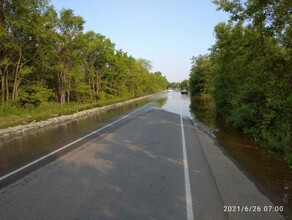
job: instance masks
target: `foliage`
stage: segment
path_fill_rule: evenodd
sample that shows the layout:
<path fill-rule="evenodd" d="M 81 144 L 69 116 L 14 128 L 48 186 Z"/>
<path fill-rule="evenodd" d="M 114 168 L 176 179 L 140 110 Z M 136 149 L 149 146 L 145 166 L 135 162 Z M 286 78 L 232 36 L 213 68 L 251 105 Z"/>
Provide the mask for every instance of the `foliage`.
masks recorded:
<path fill-rule="evenodd" d="M 75 103 L 73 102 L 62 104 L 54 102 L 42 102 L 40 106 L 29 108 L 29 104 L 27 108 L 19 108 L 18 106 L 11 103 L 4 104 L 0 106 L 0 113 L 1 117 L 0 124 L 0 128 L 6 128 L 10 126 L 14 126 L 16 125 L 29 123 L 36 120 L 43 120 L 60 115 L 72 114 L 76 112 L 96 107 L 99 107 L 112 104 L 117 102 L 121 102 L 127 100 L 122 98 L 110 98 L 112 99 L 103 100 L 96 103 Z"/>
<path fill-rule="evenodd" d="M 215 104 L 212 96 L 208 95 L 204 95 L 206 96 L 192 96 L 191 99 L 191 103 L 190 108 L 194 114 L 196 119 L 201 122 L 205 125 L 210 129 L 215 129 L 216 127 L 216 113 Z"/>
<path fill-rule="evenodd" d="M 189 86 L 189 79 L 186 79 L 180 82 L 172 82 L 168 84 L 168 87 L 171 88 L 176 88 L 176 89 L 184 87 L 188 88 Z"/>
<path fill-rule="evenodd" d="M 192 57 L 192 67 L 190 73 L 190 77 L 189 82 L 190 80 L 190 86 L 191 94 L 192 96 L 196 95 L 196 96 L 205 94 L 209 94 L 213 92 L 213 87 L 212 82 L 214 75 L 212 67 L 212 63 L 209 55 L 203 55 L 196 57 Z"/>
<path fill-rule="evenodd" d="M 63 105 L 67 103 L 96 103 L 108 99 L 124 99 L 158 92 L 166 89 L 168 83 L 161 73 L 151 73 L 151 62 L 144 59 L 136 59 L 121 50 L 115 49 L 115 45 L 111 40 L 100 34 L 91 31 L 84 33 L 83 28 L 85 22 L 82 17 L 75 15 L 72 9 L 64 9 L 58 13 L 46 0 L 31 1 L 27 0 L 0 0 L 0 82 L 1 86 L 0 97 L 0 106 L 13 104 L 26 108 L 33 108 L 49 101 L 54 101 Z"/>
<path fill-rule="evenodd" d="M 210 50 L 210 54 L 194 58 L 190 75 L 190 82 L 192 95 L 212 94 L 215 100 L 217 112 L 234 126 L 239 128 L 270 149 L 282 152 L 286 155 L 291 155 L 292 149 L 292 67 L 291 28 L 292 20 L 291 16 L 292 8 L 292 2 L 287 0 L 277 1 L 278 0 L 263 1 L 249 0 L 244 2 L 235 0 L 215 0 L 218 8 L 230 13 L 230 21 L 226 23 L 219 23 L 215 28 L 216 42 Z M 287 161 L 292 156 L 285 156 Z"/>
<path fill-rule="evenodd" d="M 179 88 L 180 87 L 180 83 L 178 82 L 173 82 L 169 83 L 168 87 L 171 88 Z"/>
<path fill-rule="evenodd" d="M 16 100 L 17 104 L 19 107 L 23 107 L 31 109 L 39 106 L 44 102 L 53 98 L 54 94 L 52 91 L 52 90 L 42 87 L 40 87 L 36 85 L 28 85 L 30 86 L 26 86 L 23 90 L 21 87 L 20 92 L 20 93 L 17 99 Z"/>
<path fill-rule="evenodd" d="M 180 84 L 181 89 L 183 87 L 184 87 L 188 88 L 189 86 L 189 79 L 185 79 L 187 80 L 183 80 Z"/>

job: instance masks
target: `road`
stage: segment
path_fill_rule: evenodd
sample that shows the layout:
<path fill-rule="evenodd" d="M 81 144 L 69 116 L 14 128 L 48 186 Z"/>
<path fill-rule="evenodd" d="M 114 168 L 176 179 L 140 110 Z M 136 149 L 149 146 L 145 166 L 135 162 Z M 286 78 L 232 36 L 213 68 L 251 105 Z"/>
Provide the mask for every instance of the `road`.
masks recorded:
<path fill-rule="evenodd" d="M 0 190 L 0 219 L 126 219 L 184 219 L 188 220 L 197 219 L 283 219 L 282 215 L 277 212 L 264 212 L 264 206 L 274 206 L 256 187 L 222 152 L 216 145 L 214 140 L 201 130 L 195 127 L 187 116 L 188 108 L 187 96 L 182 96 L 178 93 L 169 94 L 168 100 L 163 109 L 154 102 L 150 103 L 95 132 L 75 144 L 74 150 L 39 168 Z M 236 211 L 224 212 L 224 206 L 259 207 L 261 211 Z"/>

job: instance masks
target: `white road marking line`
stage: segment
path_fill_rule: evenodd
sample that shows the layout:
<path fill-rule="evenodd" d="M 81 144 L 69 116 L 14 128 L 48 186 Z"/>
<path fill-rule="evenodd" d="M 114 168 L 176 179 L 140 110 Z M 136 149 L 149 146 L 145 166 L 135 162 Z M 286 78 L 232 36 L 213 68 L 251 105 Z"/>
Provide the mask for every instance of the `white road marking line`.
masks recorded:
<path fill-rule="evenodd" d="M 186 199 L 187 218 L 187 220 L 194 220 L 193 209 L 192 199 L 190 183 L 189 173 L 187 156 L 185 140 L 185 137 L 184 128 L 182 115 L 181 102 L 180 103 L 180 119 L 181 125 L 182 143 L 183 152 L 184 170 L 185 183 Z"/>
<path fill-rule="evenodd" d="M 92 132 L 70 143 L 44 156 L 17 169 L 1 177 L 0 178 L 0 182 L 9 177 L 31 166 L 53 155 L 61 151 L 78 142 L 104 129 L 111 126 L 116 123 L 126 118 L 143 109 L 152 103 L 150 103 L 138 109 L 123 117 L 107 125 Z"/>

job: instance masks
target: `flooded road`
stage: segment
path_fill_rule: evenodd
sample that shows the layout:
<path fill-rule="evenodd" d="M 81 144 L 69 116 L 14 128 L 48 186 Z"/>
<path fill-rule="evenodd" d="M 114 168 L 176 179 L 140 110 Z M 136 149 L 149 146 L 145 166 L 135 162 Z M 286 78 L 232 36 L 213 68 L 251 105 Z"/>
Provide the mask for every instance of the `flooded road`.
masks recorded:
<path fill-rule="evenodd" d="M 280 160 L 280 155 L 276 153 L 272 153 L 268 152 L 245 135 L 243 133 L 227 124 L 222 118 L 216 116 L 214 103 L 210 100 L 203 100 L 199 98 L 192 98 L 190 108 L 196 120 L 198 120 L 211 130 L 215 130 L 217 142 L 219 143 L 221 149 L 256 185 L 260 191 L 270 198 L 275 204 L 284 206 L 287 215 L 292 216 L 292 176 L 291 171 L 286 164 Z"/>
<path fill-rule="evenodd" d="M 227 213 L 223 211 L 223 201 L 217 188 L 198 139 L 195 134 L 196 129 L 189 120 L 183 119 L 183 108 L 187 103 L 177 97 L 168 98 L 166 93 L 163 98 L 152 102 L 126 114 L 117 123 L 111 122 L 107 128 L 106 134 L 95 138 L 96 132 L 84 143 L 78 142 L 78 148 L 27 175 L 4 188 L 0 189 L 0 219 L 40 219 L 44 217 L 48 219 L 146 219 L 210 219 L 227 220 Z M 176 107 L 182 114 L 175 114 L 160 109 L 161 105 Z M 258 201 L 270 204 L 259 192 L 255 191 Z M 271 215 L 280 217 L 279 212 Z M 188 163 L 187 157 L 192 158 Z M 250 189 L 248 182 L 246 187 Z M 236 169 L 236 173 L 241 171 Z"/>
<path fill-rule="evenodd" d="M 36 132 L 32 132 L 26 135 L 23 135 L 6 141 L 0 142 L 0 177 L 26 164 L 60 148 L 67 144 L 80 138 L 91 132 L 96 130 L 110 123 L 144 105 L 165 96 L 164 94 L 160 94 L 147 99 L 122 106 L 112 110 L 93 115 L 89 117 L 69 122 L 56 126 L 52 126 Z"/>
<path fill-rule="evenodd" d="M 0 177 L 14 170 L 59 148 L 86 135 L 87 134 L 100 128 L 122 117 L 132 111 L 148 103 L 153 102 L 159 108 L 161 107 L 166 110 L 178 114 L 180 113 L 179 102 L 182 96 L 183 99 L 182 106 L 182 111 L 183 115 L 189 116 L 189 105 L 190 103 L 188 95 L 181 96 L 180 93 L 168 94 L 167 93 L 154 96 L 150 98 L 123 106 L 117 108 L 107 112 L 96 114 L 86 118 L 82 118 L 77 120 L 59 125 L 51 126 L 36 132 L 31 132 L 27 134 L 4 141 L 0 142 Z"/>
<path fill-rule="evenodd" d="M 178 92 L 172 92 L 159 95 L 146 100 L 130 104 L 107 112 L 94 115 L 87 118 L 74 121 L 69 123 L 54 127 L 50 127 L 45 130 L 14 138 L 14 139 L 0 143 L 0 177 L 12 171 L 65 145 L 120 118 L 129 113 L 148 103 L 164 110 L 178 114 L 181 112 L 184 117 L 188 117 L 192 116 L 210 129 L 219 129 L 216 133 L 216 138 L 222 150 L 256 185 L 258 189 L 273 201 L 275 205 L 284 205 L 286 216 L 291 215 L 292 211 L 292 176 L 288 167 L 279 160 L 279 155 L 267 152 L 246 137 L 240 132 L 229 126 L 221 119 L 216 116 L 213 102 L 204 101 L 197 99 L 190 100 L 189 95 L 182 95 Z"/>

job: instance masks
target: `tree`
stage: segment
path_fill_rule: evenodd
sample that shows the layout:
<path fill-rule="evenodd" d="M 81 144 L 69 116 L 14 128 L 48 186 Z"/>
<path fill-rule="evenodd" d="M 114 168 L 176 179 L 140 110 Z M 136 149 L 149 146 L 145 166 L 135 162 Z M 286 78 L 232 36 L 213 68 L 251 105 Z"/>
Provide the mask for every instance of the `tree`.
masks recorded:
<path fill-rule="evenodd" d="M 99 96 L 99 92 L 101 88 L 101 80 L 106 78 L 105 73 L 108 72 L 111 67 L 113 61 L 114 53 L 114 44 L 110 40 L 106 38 L 102 35 L 91 32 L 87 32 L 84 36 L 83 41 L 84 39 L 83 56 L 84 54 L 83 68 L 85 72 L 85 78 L 88 83 L 89 87 L 94 95 L 95 102 L 97 101 Z"/>
<path fill-rule="evenodd" d="M 189 80 L 187 79 L 185 80 L 183 80 L 180 84 L 181 89 L 183 87 L 189 87 Z"/>
<path fill-rule="evenodd" d="M 47 1 L 11 0 L 1 1 L 0 24 L 0 33 L 1 47 L 0 64 L 1 86 L 1 102 L 8 102 L 10 97 L 13 100 L 17 98 L 19 94 L 19 87 L 23 79 L 29 74 L 33 72 L 34 66 L 33 59 L 39 54 L 43 52 L 43 48 L 40 42 L 40 36 L 44 31 L 44 27 L 42 24 L 42 16 L 47 7 Z M 11 83 L 13 87 L 9 87 Z"/>
<path fill-rule="evenodd" d="M 80 16 L 75 16 L 73 11 L 69 9 L 65 9 L 61 11 L 59 20 L 57 24 L 59 33 L 59 41 L 57 45 L 59 66 L 57 73 L 57 83 L 58 101 L 63 105 L 66 101 L 67 96 L 67 102 L 71 101 L 70 100 L 70 94 L 73 76 L 72 73 L 79 67 L 74 65 L 78 65 L 80 56 L 80 47 L 78 44 L 79 42 L 75 39 L 78 39 L 78 35 L 81 35 L 82 33 L 84 21 Z"/>
<path fill-rule="evenodd" d="M 59 13 L 45 0 L 0 0 L 0 81 L 1 85 L 0 104 L 11 103 L 23 107 L 35 107 L 47 101 L 56 101 L 63 105 L 67 102 L 97 102 L 102 99 L 113 98 L 128 98 L 159 91 L 165 88 L 166 79 L 160 73 L 150 74 L 151 62 L 144 59 L 136 59 L 121 50 L 116 50 L 113 42 L 104 36 L 91 31 L 83 34 L 84 19 L 80 16 L 76 16 L 72 9 L 63 9 Z"/>
<path fill-rule="evenodd" d="M 214 75 L 213 64 L 211 60 L 211 56 L 209 55 L 204 55 L 196 57 L 192 57 L 192 65 L 190 75 L 190 83 L 189 81 L 191 93 L 192 96 L 196 95 L 209 94 L 213 93 L 214 85 L 213 87 Z"/>
<path fill-rule="evenodd" d="M 283 152 L 287 155 L 292 155 L 291 140 L 291 127 L 292 115 L 291 111 L 292 101 L 292 85 L 291 20 L 292 2 L 284 0 L 280 1 L 275 0 L 263 1 L 249 0 L 244 2 L 236 0 L 218 0 L 214 1 L 219 8 L 230 13 L 230 21 L 227 23 L 220 23 L 215 27 L 216 43 L 212 46 L 209 60 L 204 62 L 196 60 L 191 73 L 191 85 L 194 85 L 194 93 L 199 93 L 204 90 L 204 87 L 207 81 L 205 77 L 208 72 L 213 73 L 209 76 L 214 76 L 213 82 L 214 92 L 213 94 L 215 99 L 217 112 L 223 116 L 228 122 L 242 130 L 271 149 L 277 150 Z"/>

